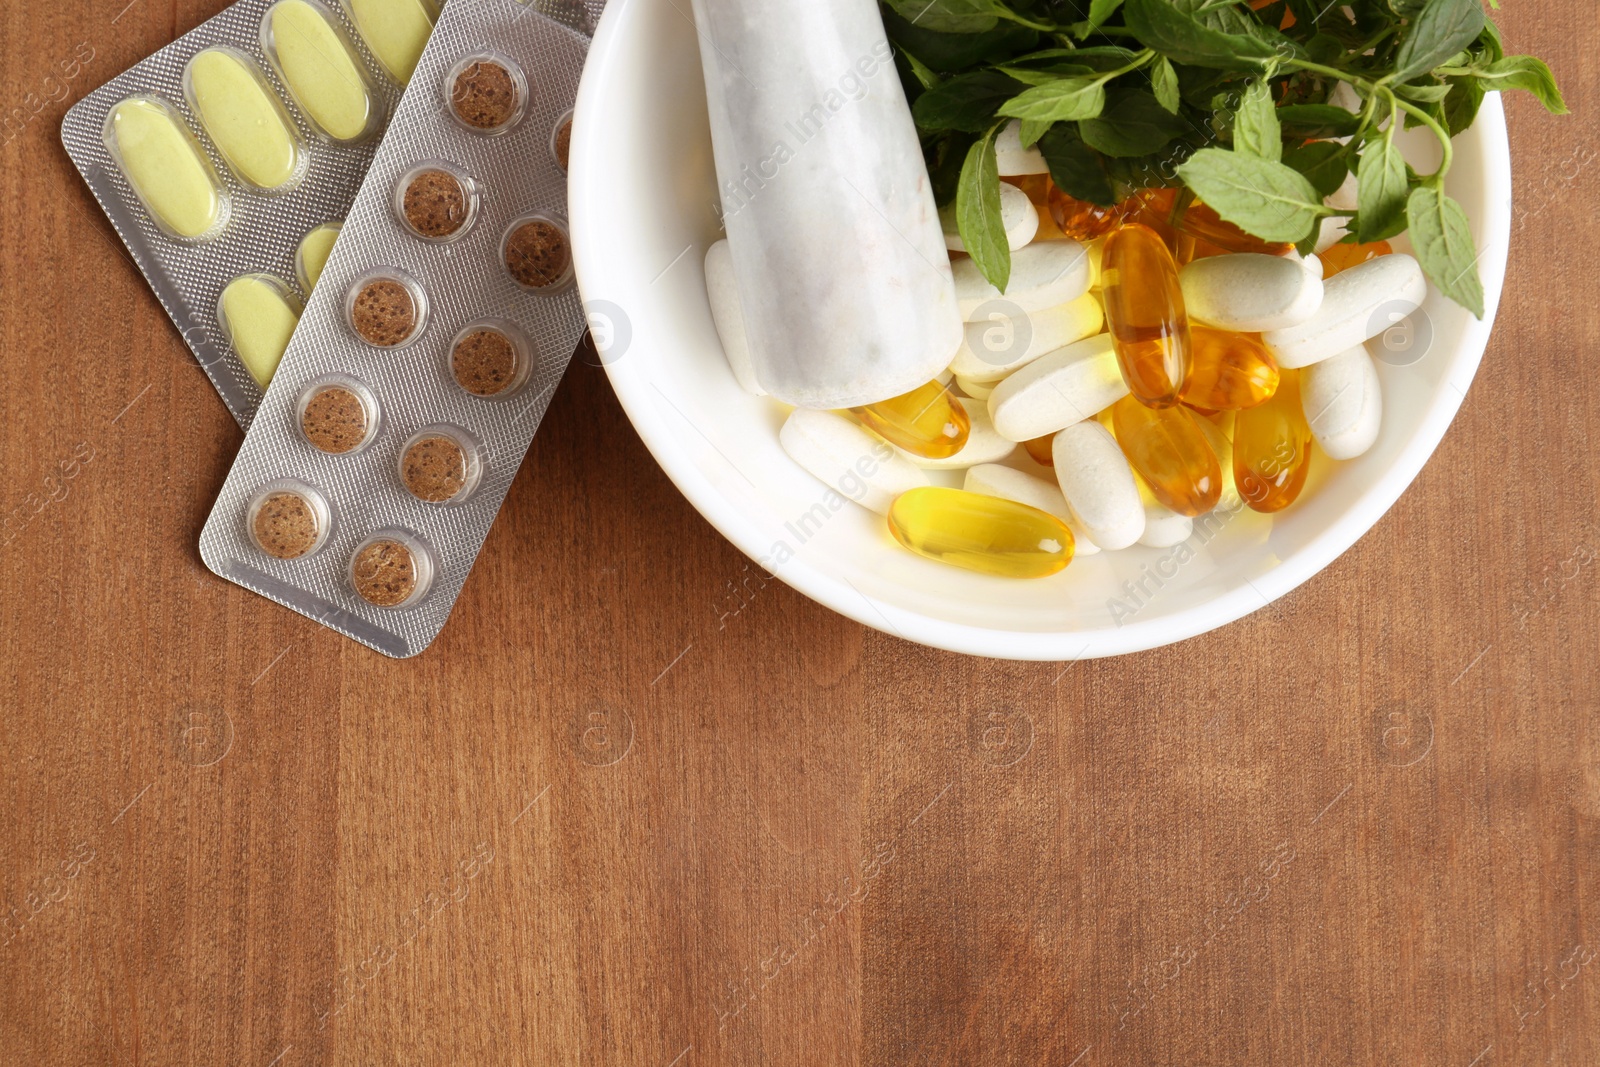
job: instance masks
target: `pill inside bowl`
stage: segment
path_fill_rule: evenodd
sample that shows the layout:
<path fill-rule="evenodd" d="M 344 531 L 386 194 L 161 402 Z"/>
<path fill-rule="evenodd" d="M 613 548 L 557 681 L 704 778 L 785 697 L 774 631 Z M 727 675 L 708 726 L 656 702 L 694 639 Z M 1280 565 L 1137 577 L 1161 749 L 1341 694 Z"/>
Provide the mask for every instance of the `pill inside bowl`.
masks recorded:
<path fill-rule="evenodd" d="M 950 238 L 956 298 L 968 322 L 946 372 L 908 393 L 835 413 L 794 408 L 778 437 L 791 459 L 831 487 L 856 477 L 868 485 L 858 504 L 883 513 L 886 530 L 903 546 L 931 559 L 998 577 L 1049 577 L 1080 556 L 1139 545 L 1169 547 L 1189 537 L 1196 519 L 1248 510 L 1271 515 L 1296 504 L 1314 466 L 1357 458 L 1373 445 L 1381 426 L 1382 395 L 1367 344 L 1419 307 L 1427 288 L 1417 261 L 1386 243 L 1328 245 L 1328 261 L 1260 241 L 1215 216 L 1190 196 L 1140 192 L 1109 209 L 1073 199 L 1040 172 L 1042 156 L 1018 149 L 999 155 L 1005 207 L 1014 215 L 1020 197 L 1033 219 L 1006 223 L 1013 256 L 1012 283 L 1003 294 L 989 284 Z M 734 377 L 748 392 L 764 396 L 725 239 L 706 255 L 707 296 Z M 858 471 L 855 461 L 881 442 L 894 459 Z"/>

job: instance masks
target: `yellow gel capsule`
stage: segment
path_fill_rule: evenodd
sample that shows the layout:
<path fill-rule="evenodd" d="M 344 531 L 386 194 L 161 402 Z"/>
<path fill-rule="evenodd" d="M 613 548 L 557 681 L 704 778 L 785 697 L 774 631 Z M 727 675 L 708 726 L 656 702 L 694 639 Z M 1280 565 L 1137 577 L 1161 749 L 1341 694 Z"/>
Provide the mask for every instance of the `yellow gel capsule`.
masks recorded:
<path fill-rule="evenodd" d="M 1188 516 L 1197 516 L 1213 509 L 1221 497 L 1222 479 L 1219 461 L 1207 438 L 1195 421 L 1198 417 L 1183 407 L 1160 409 L 1148 407 L 1130 396 L 1118 401 L 1112 408 L 1113 430 L 1118 443 L 1133 469 L 1142 477 L 1157 500 L 1172 511 Z"/>
<path fill-rule="evenodd" d="M 268 386 L 298 324 L 301 309 L 283 281 L 270 275 L 252 274 L 237 277 L 225 288 L 219 301 L 218 318 L 235 351 L 256 382 L 264 389 Z"/>
<path fill-rule="evenodd" d="M 344 0 L 345 6 L 365 43 L 387 72 L 402 85 L 408 84 L 432 31 L 438 13 L 437 7 L 427 0 Z"/>
<path fill-rule="evenodd" d="M 192 110 L 226 162 L 243 182 L 263 190 L 279 190 L 298 177 L 302 158 L 300 142 L 283 107 L 254 60 L 228 47 L 215 47 L 201 51 L 192 58 L 184 73 L 185 94 Z"/>
<path fill-rule="evenodd" d="M 332 222 L 320 225 L 309 232 L 302 240 L 296 251 L 295 264 L 296 276 L 303 293 L 309 296 L 319 279 L 341 231 L 342 223 Z"/>
<path fill-rule="evenodd" d="M 229 202 L 217 174 L 179 114 L 166 102 L 155 96 L 137 96 L 119 102 L 108 115 L 103 134 L 106 145 L 137 196 L 158 226 L 173 237 L 199 239 L 209 236 L 222 225 Z"/>
<path fill-rule="evenodd" d="M 966 445 L 970 432 L 970 420 L 963 406 L 948 387 L 935 380 L 912 391 L 879 403 L 850 409 L 863 424 L 893 444 L 915 455 L 932 459 L 949 458 Z"/>
<path fill-rule="evenodd" d="M 311 0 L 283 0 L 270 8 L 262 24 L 262 47 L 307 120 L 329 138 L 340 143 L 354 141 L 369 133 L 374 123 L 375 104 L 372 86 L 339 24 L 322 5 Z"/>
<path fill-rule="evenodd" d="M 1324 281 L 1343 271 L 1382 256 L 1392 254 L 1393 248 L 1386 240 L 1366 244 L 1346 243 L 1341 242 L 1330 247 L 1318 255 L 1324 270 Z"/>
<path fill-rule="evenodd" d="M 1123 203 L 1108 208 L 1077 199 L 1065 193 L 1052 183 L 1048 191 L 1048 205 L 1054 222 L 1065 236 L 1081 241 L 1088 241 L 1106 236 L 1122 222 L 1126 209 Z"/>
<path fill-rule="evenodd" d="M 1263 402 L 1274 394 L 1280 379 L 1279 368 L 1268 350 L 1255 336 L 1199 326 L 1191 326 L 1191 369 L 1180 390 L 1180 398 L 1184 404 L 1210 412 L 1221 410 L 1240 410 Z"/>
<path fill-rule="evenodd" d="M 1234 478 L 1240 495 L 1252 510 L 1267 513 L 1279 511 L 1293 503 L 1303 489 L 1309 470 L 1312 436 L 1303 411 L 1298 371 L 1285 371 L 1276 393 L 1264 403 L 1237 413 L 1233 437 L 1233 462 Z"/>
<path fill-rule="evenodd" d="M 1155 231 L 1141 224 L 1126 224 L 1111 234 L 1104 247 L 1102 281 L 1106 320 L 1124 378 L 1133 396 L 1146 405 L 1165 408 L 1178 404 L 1178 392 L 1188 372 L 1190 360 L 1188 322 L 1174 257 Z"/>
<path fill-rule="evenodd" d="M 1072 561 L 1075 546 L 1073 534 L 1063 521 L 1041 510 L 1004 499 L 953 488 L 920 487 L 898 496 L 891 506 L 888 517 L 891 533 L 901 544 L 921 556 L 982 573 L 1011 578 L 1039 578 L 1058 573 Z"/>

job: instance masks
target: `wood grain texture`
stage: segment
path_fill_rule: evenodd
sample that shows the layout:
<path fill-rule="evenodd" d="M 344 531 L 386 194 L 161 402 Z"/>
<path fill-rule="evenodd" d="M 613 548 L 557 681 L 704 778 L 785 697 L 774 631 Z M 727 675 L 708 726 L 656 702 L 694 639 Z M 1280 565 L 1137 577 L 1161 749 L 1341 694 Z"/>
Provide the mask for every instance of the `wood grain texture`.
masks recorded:
<path fill-rule="evenodd" d="M 592 358 L 573 364 L 448 628 L 426 656 L 393 663 L 207 573 L 194 544 L 241 437 L 70 167 L 55 132 L 69 103 L 220 9 L 220 0 L 66 0 L 0 6 L 0 102 L 27 117 L 0 151 L 0 505 L 11 518 L 0 558 L 0 917 L 0 1063 L 57 1065 L 706 1064 L 1600 1064 L 1600 473 L 1593 433 L 1600 420 L 1600 283 L 1592 264 L 1600 156 L 1592 142 L 1600 33 L 1587 6 L 1508 2 L 1501 19 L 1512 47 L 1550 57 L 1576 114 L 1551 120 L 1524 96 L 1509 101 L 1518 202 L 1508 288 L 1492 346 L 1455 425 L 1412 489 L 1355 549 L 1274 608 L 1172 649 L 1069 667 L 966 660 L 867 631 L 760 577 L 673 489 L 631 431 Z M 70 83 L 48 78 L 82 43 L 94 56 Z"/>

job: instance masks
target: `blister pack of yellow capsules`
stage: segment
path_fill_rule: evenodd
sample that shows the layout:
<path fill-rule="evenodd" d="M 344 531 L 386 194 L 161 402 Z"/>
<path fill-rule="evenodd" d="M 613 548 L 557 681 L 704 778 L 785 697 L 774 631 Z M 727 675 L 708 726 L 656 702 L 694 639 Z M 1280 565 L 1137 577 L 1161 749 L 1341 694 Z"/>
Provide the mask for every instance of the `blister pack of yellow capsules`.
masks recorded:
<path fill-rule="evenodd" d="M 566 216 L 566 155 L 577 88 L 590 38 L 513 0 L 449 0 L 436 27 L 248 433 L 200 538 L 201 557 L 213 571 L 394 657 L 416 655 L 441 631 L 588 321 L 574 284 Z"/>
<path fill-rule="evenodd" d="M 84 98 L 67 113 L 61 129 L 64 146 L 181 334 L 241 426 L 248 427 L 308 300 L 389 121 L 418 63 L 440 12 L 436 0 L 242 0 Z M 593 15 L 576 0 L 567 0 L 563 14 L 570 25 L 592 28 Z"/>

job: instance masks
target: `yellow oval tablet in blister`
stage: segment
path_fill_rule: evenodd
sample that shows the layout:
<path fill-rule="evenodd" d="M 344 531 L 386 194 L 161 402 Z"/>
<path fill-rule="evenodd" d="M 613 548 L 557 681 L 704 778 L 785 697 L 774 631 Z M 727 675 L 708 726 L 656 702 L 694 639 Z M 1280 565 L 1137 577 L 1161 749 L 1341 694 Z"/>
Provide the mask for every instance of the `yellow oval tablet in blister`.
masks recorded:
<path fill-rule="evenodd" d="M 309 296 L 319 279 L 342 228 L 342 223 L 330 222 L 318 226 L 305 235 L 296 251 L 295 263 L 297 279 L 303 292 Z"/>
<path fill-rule="evenodd" d="M 375 107 L 374 92 L 365 71 L 333 15 L 316 0 L 280 0 L 263 18 L 261 37 L 263 50 L 307 119 L 330 139 L 341 142 L 358 140 L 373 131 Z"/>
<path fill-rule="evenodd" d="M 224 223 L 229 199 L 215 171 L 176 109 L 156 96 L 134 96 L 117 103 L 109 113 L 102 133 L 108 150 L 157 226 L 172 236 L 194 240 L 212 236 Z"/>
<path fill-rule="evenodd" d="M 291 183 L 301 172 L 302 147 L 286 112 L 254 60 L 229 47 L 214 47 L 201 51 L 191 59 L 184 73 L 185 94 L 192 110 L 224 159 L 243 182 L 265 191 L 278 190 Z"/>
<path fill-rule="evenodd" d="M 342 0 L 365 44 L 391 76 L 402 85 L 408 84 L 429 38 L 438 15 L 438 7 L 429 0 Z"/>
<path fill-rule="evenodd" d="M 236 277 L 224 290 L 219 302 L 218 319 L 240 360 L 263 390 L 268 386 L 298 324 L 301 309 L 284 282 L 272 275 L 249 274 Z"/>

